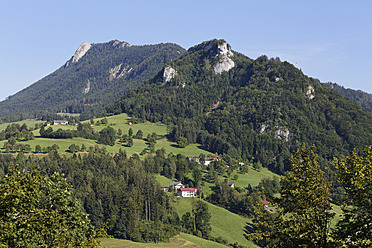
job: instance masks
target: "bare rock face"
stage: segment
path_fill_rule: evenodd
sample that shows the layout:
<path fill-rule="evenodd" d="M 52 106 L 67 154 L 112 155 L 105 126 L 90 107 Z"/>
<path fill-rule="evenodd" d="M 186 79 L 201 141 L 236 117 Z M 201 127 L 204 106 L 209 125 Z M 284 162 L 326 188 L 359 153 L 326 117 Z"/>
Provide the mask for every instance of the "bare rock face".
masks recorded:
<path fill-rule="evenodd" d="M 228 71 L 234 67 L 235 65 L 234 61 L 230 58 L 234 55 L 230 48 L 230 46 L 224 41 L 219 41 L 217 45 L 215 43 L 211 42 L 206 43 L 202 48 L 206 51 L 210 50 L 210 57 L 216 56 L 218 61 L 214 63 L 213 68 L 215 74 L 220 74 L 223 72 Z"/>
<path fill-rule="evenodd" d="M 307 95 L 309 99 L 313 99 L 315 97 L 314 92 L 314 88 L 310 85 L 309 84 L 306 94 Z"/>
<path fill-rule="evenodd" d="M 276 126 L 275 128 L 279 128 L 275 131 L 276 137 L 278 140 L 282 140 L 282 138 L 283 136 L 286 142 L 290 141 L 289 140 L 289 137 L 290 133 L 288 129 L 283 129 L 279 127 Z"/>
<path fill-rule="evenodd" d="M 116 78 L 120 78 L 127 74 L 131 72 L 133 68 L 128 66 L 129 65 L 124 66 L 123 63 L 122 63 L 112 68 L 110 68 L 109 73 L 110 79 Z"/>
<path fill-rule="evenodd" d="M 128 47 L 132 46 L 130 44 L 126 42 L 122 42 L 118 40 L 114 40 L 113 42 L 112 40 L 112 46 L 120 48 Z"/>
<path fill-rule="evenodd" d="M 76 51 L 73 57 L 72 58 L 72 63 L 77 63 L 86 53 L 91 47 L 91 44 L 87 42 L 83 42 L 85 43 L 82 43 Z"/>
<path fill-rule="evenodd" d="M 163 83 L 165 83 L 165 84 L 171 81 L 172 77 L 173 79 L 174 77 L 177 73 L 175 69 L 169 66 L 167 66 L 164 68 L 163 79 Z"/>

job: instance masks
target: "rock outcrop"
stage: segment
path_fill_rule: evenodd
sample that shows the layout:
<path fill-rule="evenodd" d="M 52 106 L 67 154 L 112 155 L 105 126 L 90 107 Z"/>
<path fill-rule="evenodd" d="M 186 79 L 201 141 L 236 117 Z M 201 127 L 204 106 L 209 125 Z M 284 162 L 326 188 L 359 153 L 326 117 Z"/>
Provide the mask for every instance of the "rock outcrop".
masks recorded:
<path fill-rule="evenodd" d="M 73 57 L 72 58 L 72 63 L 77 63 L 86 53 L 90 49 L 92 45 L 88 42 L 83 42 L 85 43 L 82 43 L 76 51 Z"/>
<path fill-rule="evenodd" d="M 172 77 L 173 79 L 174 77 L 177 73 L 175 69 L 169 66 L 167 66 L 164 68 L 163 79 L 163 83 L 165 83 L 165 84 L 171 81 Z"/>
<path fill-rule="evenodd" d="M 307 95 L 309 99 L 313 99 L 315 97 L 314 92 L 314 88 L 310 85 L 309 84 L 306 92 L 306 96 Z"/>

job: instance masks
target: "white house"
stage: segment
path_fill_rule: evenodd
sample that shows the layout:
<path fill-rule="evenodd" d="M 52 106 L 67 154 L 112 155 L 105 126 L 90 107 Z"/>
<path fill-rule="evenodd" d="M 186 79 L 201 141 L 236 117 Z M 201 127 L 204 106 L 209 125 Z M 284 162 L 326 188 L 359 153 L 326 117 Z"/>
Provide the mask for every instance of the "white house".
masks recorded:
<path fill-rule="evenodd" d="M 53 123 L 53 125 L 67 125 L 68 123 L 68 121 L 64 120 L 54 120 Z"/>
<path fill-rule="evenodd" d="M 213 157 L 209 157 L 205 159 L 205 165 L 209 165 L 212 161 L 218 161 L 219 160 L 219 156 L 211 156 Z"/>
<path fill-rule="evenodd" d="M 169 191 L 169 188 L 172 186 L 177 190 L 181 189 L 179 188 L 184 188 L 184 185 L 180 182 L 173 182 L 164 187 L 162 187 L 162 190 L 167 191 Z"/>
<path fill-rule="evenodd" d="M 196 197 L 197 189 L 195 188 L 180 188 L 180 196 L 183 197 Z"/>

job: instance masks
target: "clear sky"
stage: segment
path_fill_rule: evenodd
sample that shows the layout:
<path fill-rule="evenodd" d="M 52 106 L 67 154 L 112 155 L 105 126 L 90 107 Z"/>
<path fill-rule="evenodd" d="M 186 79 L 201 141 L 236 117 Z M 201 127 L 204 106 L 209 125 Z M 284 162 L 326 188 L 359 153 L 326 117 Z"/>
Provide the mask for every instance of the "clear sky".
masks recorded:
<path fill-rule="evenodd" d="M 92 43 L 107 42 L 114 39 L 125 41 L 133 45 L 152 44 L 169 42 L 176 43 L 187 49 L 204 41 L 216 38 L 226 40 L 234 50 L 254 59 L 263 54 L 269 57 L 280 57 L 282 61 L 286 60 L 300 68 L 307 75 L 325 82 L 335 82 L 347 88 L 359 89 L 372 94 L 372 1 L 366 0 L 351 1 L 337 0 L 288 1 L 284 0 L 239 0 L 235 1 L 205 0 L 170 1 L 155 0 L 148 1 L 134 0 L 130 1 L 118 0 L 104 1 L 84 0 L 44 1 L 0 0 L 0 100 L 23 89 L 57 69 L 70 59 L 79 45 L 85 41 Z"/>

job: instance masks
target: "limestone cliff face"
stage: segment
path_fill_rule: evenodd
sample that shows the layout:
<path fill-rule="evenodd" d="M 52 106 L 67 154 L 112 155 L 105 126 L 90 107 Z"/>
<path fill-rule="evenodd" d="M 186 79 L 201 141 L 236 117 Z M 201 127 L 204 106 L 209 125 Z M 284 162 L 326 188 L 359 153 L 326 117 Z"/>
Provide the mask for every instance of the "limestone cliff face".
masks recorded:
<path fill-rule="evenodd" d="M 231 59 L 234 55 L 234 54 L 231 50 L 230 46 L 226 41 L 222 40 L 216 41 L 215 40 L 203 44 L 202 49 L 205 51 L 209 51 L 209 58 L 213 60 L 214 61 L 213 65 L 213 69 L 215 73 L 216 74 L 220 74 L 223 72 L 228 71 L 234 67 L 235 66 L 235 62 Z"/>
<path fill-rule="evenodd" d="M 164 68 L 163 79 L 163 83 L 165 83 L 165 84 L 169 82 L 170 82 L 170 81 L 176 74 L 176 70 L 173 68 L 169 66 L 167 66 Z"/>
<path fill-rule="evenodd" d="M 86 53 L 90 49 L 92 45 L 88 42 L 83 42 L 85 43 L 82 43 L 76 51 L 73 57 L 72 58 L 72 63 L 77 63 Z"/>
<path fill-rule="evenodd" d="M 234 61 L 230 58 L 233 56 L 233 52 L 230 50 L 230 46 L 225 42 L 223 43 L 218 45 L 217 52 L 216 56 L 218 56 L 219 61 L 215 64 L 213 68 L 215 73 L 217 74 L 221 74 L 223 72 L 228 71 L 234 67 L 235 65 Z"/>

